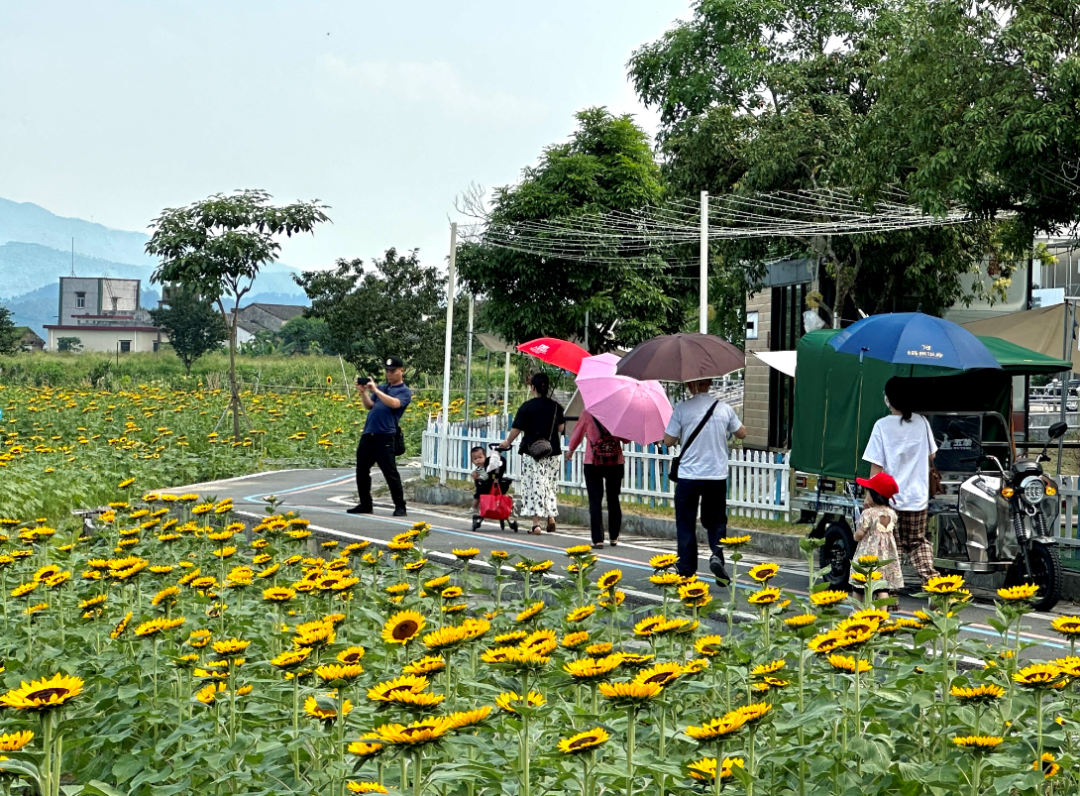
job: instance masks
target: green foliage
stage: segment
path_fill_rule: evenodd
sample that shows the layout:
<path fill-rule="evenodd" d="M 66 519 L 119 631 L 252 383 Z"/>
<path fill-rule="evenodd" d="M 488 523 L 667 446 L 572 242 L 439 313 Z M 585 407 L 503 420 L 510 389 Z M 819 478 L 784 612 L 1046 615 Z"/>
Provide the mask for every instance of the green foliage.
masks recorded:
<path fill-rule="evenodd" d="M 658 257 L 619 257 L 617 251 L 606 252 L 614 258 L 606 263 L 585 263 L 531 255 L 471 242 L 462 247 L 456 260 L 463 283 L 473 292 L 484 297 L 482 324 L 515 344 L 544 335 L 576 340 L 583 337 L 587 311 L 589 318 L 589 340 L 594 352 L 620 346 L 630 347 L 643 340 L 678 329 L 693 301 L 693 291 L 672 277 L 683 273 Z M 578 126 L 566 143 L 546 147 L 537 165 L 523 170 L 521 183 L 497 189 L 488 221 L 507 225 L 607 211 L 631 211 L 659 203 L 664 197 L 663 183 L 646 134 L 627 115 L 616 116 L 602 108 L 591 108 L 576 114 Z"/>
<path fill-rule="evenodd" d="M 854 144 L 858 134 L 867 129 L 880 89 L 877 79 L 881 53 L 903 20 L 914 19 L 921 11 L 901 9 L 889 0 L 836 0 L 810 4 L 789 0 L 763 4 L 724 0 L 702 0 L 695 4 L 693 17 L 634 53 L 629 64 L 630 76 L 643 102 L 661 111 L 665 174 L 675 195 L 695 195 L 703 189 L 713 194 L 842 188 L 866 183 L 857 178 L 885 154 L 882 140 L 876 149 Z M 933 313 L 978 294 L 993 297 L 1005 287 L 1000 281 L 987 289 L 977 276 L 983 256 L 994 251 L 994 278 L 1008 278 L 1012 254 L 995 247 L 994 227 L 987 223 L 885 234 L 735 241 L 714 245 L 714 272 L 719 269 L 725 297 L 717 305 L 742 304 L 742 287 L 757 289 L 767 261 L 792 254 L 820 259 L 837 286 L 832 311 L 838 314 L 849 297 L 866 313 L 920 307 Z M 932 102 L 920 105 L 928 117 L 938 111 Z M 743 281 L 726 274 L 732 270 L 743 271 Z"/>
<path fill-rule="evenodd" d="M 284 324 L 280 332 L 282 344 L 281 352 L 292 355 L 328 353 L 333 353 L 333 348 L 330 344 L 330 337 L 329 326 L 324 319 L 298 316 L 291 319 Z"/>
<path fill-rule="evenodd" d="M 65 336 L 57 338 L 57 349 L 59 352 L 72 353 L 76 353 L 82 350 L 81 338 L 72 336 Z"/>
<path fill-rule="evenodd" d="M 228 329 L 224 320 L 209 300 L 201 297 L 194 291 L 180 286 L 168 291 L 167 307 L 149 311 L 154 324 L 169 335 L 169 344 L 183 363 L 189 375 L 193 363 L 200 357 L 220 347 L 228 338 Z"/>
<path fill-rule="evenodd" d="M 402 357 L 408 372 L 438 373 L 442 371 L 446 304 L 446 280 L 436 267 L 422 265 L 417 250 L 402 254 L 391 248 L 365 268 L 361 259 L 339 259 L 334 270 L 306 272 L 295 278 L 311 300 L 310 316 L 325 322 L 329 346 L 363 373 L 379 375 L 388 356 Z"/>
<path fill-rule="evenodd" d="M 0 355 L 8 355 L 13 354 L 20 350 L 21 330 L 15 324 L 13 320 L 11 311 L 4 306 L 0 306 Z"/>

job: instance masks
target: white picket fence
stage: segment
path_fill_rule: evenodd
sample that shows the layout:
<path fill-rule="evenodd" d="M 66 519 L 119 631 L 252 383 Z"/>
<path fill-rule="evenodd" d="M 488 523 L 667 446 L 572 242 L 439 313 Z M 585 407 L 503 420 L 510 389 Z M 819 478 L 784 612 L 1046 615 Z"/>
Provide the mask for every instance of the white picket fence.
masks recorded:
<path fill-rule="evenodd" d="M 736 448 L 731 451 L 728 484 L 728 507 L 731 514 L 766 519 L 788 520 L 790 508 L 788 485 L 788 453 L 774 453 Z M 654 506 L 671 506 L 675 484 L 667 477 L 674 452 L 661 445 L 643 446 L 631 443 L 624 446 L 625 470 L 622 492 L 624 502 L 634 502 Z M 459 422 L 450 424 L 446 471 L 451 480 L 469 480 L 471 471 L 470 449 L 478 445 L 486 448 L 503 440 L 507 436 L 506 416 L 491 416 L 464 424 Z M 422 437 L 422 471 L 425 476 L 440 476 L 442 467 L 440 460 L 441 430 L 438 420 L 432 418 Z M 559 485 L 563 492 L 584 494 L 583 447 L 578 449 L 571 462 L 561 461 Z M 514 451 L 509 454 L 508 478 L 520 479 L 520 456 Z"/>

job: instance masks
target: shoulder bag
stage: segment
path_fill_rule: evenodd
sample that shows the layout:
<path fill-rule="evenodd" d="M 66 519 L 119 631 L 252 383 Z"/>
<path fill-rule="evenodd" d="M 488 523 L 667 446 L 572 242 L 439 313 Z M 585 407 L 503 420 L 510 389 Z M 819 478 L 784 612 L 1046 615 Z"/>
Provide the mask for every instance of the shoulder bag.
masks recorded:
<path fill-rule="evenodd" d="M 940 472 L 932 460 L 929 462 L 929 496 L 932 498 L 945 492 L 942 484 L 942 480 Z M 923 417 L 927 432 L 929 444 L 933 440 L 932 431 L 929 421 Z M 928 443 L 928 451 L 931 448 Z"/>
<path fill-rule="evenodd" d="M 608 431 L 598 419 L 594 417 L 593 421 L 600 436 L 593 444 L 591 441 L 593 464 L 598 465 L 617 465 L 622 449 L 621 443 Z"/>
<path fill-rule="evenodd" d="M 680 454 L 672 459 L 671 465 L 669 471 L 669 479 L 674 482 L 678 482 L 678 473 L 681 459 L 707 423 L 711 417 L 719 402 L 717 399 L 711 406 L 685 443 L 682 447 Z"/>
<path fill-rule="evenodd" d="M 528 454 L 536 460 L 540 460 L 545 459 L 551 456 L 553 452 L 553 448 L 550 441 L 550 438 L 554 432 L 558 413 L 558 403 L 553 401 L 556 405 L 550 430 L 547 438 L 538 439 L 529 445 L 528 450 Z"/>
<path fill-rule="evenodd" d="M 395 416 L 395 434 L 393 442 L 394 448 L 394 455 L 397 457 L 404 455 L 406 451 L 406 444 L 403 432 Z"/>

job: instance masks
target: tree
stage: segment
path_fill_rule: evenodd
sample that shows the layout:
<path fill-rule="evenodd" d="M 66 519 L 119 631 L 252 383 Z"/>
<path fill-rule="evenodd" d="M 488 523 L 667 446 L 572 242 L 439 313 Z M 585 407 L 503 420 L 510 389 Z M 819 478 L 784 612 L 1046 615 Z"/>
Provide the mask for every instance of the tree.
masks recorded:
<path fill-rule="evenodd" d="M 21 340 L 22 334 L 20 328 L 16 326 L 13 320 L 11 311 L 6 307 L 0 305 L 0 355 L 11 355 L 21 350 Z"/>
<path fill-rule="evenodd" d="M 693 17 L 634 53 L 629 63 L 630 76 L 642 100 L 662 113 L 661 148 L 671 191 L 677 195 L 749 193 L 850 187 L 865 167 L 867 154 L 853 143 L 854 131 L 861 131 L 876 101 L 876 76 L 882 51 L 906 12 L 890 0 L 830 0 L 808 4 L 797 0 L 758 4 L 729 0 L 698 0 Z M 916 301 L 925 311 L 939 311 L 982 290 L 982 280 L 966 280 L 1000 241 L 992 225 L 984 223 L 883 234 L 800 238 L 786 237 L 728 242 L 712 247 L 720 270 L 743 269 L 745 288 L 756 289 L 769 260 L 794 254 L 821 258 L 836 287 L 830 315 L 837 326 L 847 300 L 869 312 L 902 307 L 918 289 Z M 740 289 L 740 279 L 726 279 L 732 290 Z M 1004 276 L 1009 257 L 999 252 Z M 741 305 L 743 295 L 731 294 L 728 300 Z"/>
<path fill-rule="evenodd" d="M 66 336 L 57 338 L 57 348 L 58 352 L 77 353 L 82 350 L 81 338 L 72 336 Z"/>
<path fill-rule="evenodd" d="M 150 310 L 153 324 L 169 335 L 169 343 L 185 367 L 186 374 L 190 375 L 192 364 L 203 355 L 219 348 L 229 338 L 229 330 L 224 320 L 211 302 L 202 297 L 192 290 L 181 286 L 174 286 L 166 292 L 167 307 Z"/>
<path fill-rule="evenodd" d="M 486 298 L 483 324 L 515 343 L 542 336 L 582 338 L 588 316 L 590 345 L 595 350 L 631 345 L 662 333 L 677 330 L 696 299 L 677 288 L 676 269 L 659 257 L 623 257 L 611 250 L 604 262 L 583 262 L 532 255 L 474 242 L 461 246 L 456 262 L 466 289 Z M 546 147 L 536 166 L 524 169 L 519 184 L 497 189 L 487 222 L 498 225 L 511 225 L 606 211 L 632 211 L 660 203 L 665 190 L 645 132 L 627 115 L 617 117 L 603 108 L 592 108 L 576 113 L 578 126 L 566 143 Z"/>
<path fill-rule="evenodd" d="M 287 321 L 280 330 L 282 344 L 281 351 L 291 355 L 306 354 L 332 353 L 329 328 L 327 322 L 321 318 L 298 316 Z"/>
<path fill-rule="evenodd" d="M 362 259 L 339 259 L 334 270 L 305 272 L 293 278 L 305 291 L 311 302 L 310 317 L 323 320 L 327 324 L 329 345 L 363 373 L 379 374 L 388 355 L 400 356 L 412 372 L 441 372 L 444 345 L 446 280 L 436 267 L 421 265 L 416 248 L 403 256 L 391 247 L 381 259 L 376 257 L 365 270 Z"/>
<path fill-rule="evenodd" d="M 236 376 L 236 326 L 241 298 L 249 291 L 262 266 L 278 259 L 280 245 L 274 237 L 313 231 L 315 225 L 330 220 L 323 211 L 328 208 L 316 200 L 283 206 L 270 205 L 270 194 L 260 190 L 245 190 L 230 195 L 218 194 L 185 207 L 165 209 L 151 224 L 153 233 L 145 248 L 147 253 L 163 259 L 150 278 L 155 283 L 176 282 L 195 290 L 208 301 L 216 302 L 229 331 L 229 352 L 230 408 L 232 413 L 234 441 L 240 439 L 239 417 L 241 405 Z M 231 299 L 231 313 L 226 307 L 225 298 Z"/>

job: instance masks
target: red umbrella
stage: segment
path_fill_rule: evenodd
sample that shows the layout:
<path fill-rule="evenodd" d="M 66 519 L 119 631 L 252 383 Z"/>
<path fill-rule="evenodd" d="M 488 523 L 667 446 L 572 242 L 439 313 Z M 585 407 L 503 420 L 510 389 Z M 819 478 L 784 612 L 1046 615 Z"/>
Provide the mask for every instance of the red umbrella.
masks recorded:
<path fill-rule="evenodd" d="M 554 338 L 545 338 L 530 341 L 517 346 L 517 350 L 536 357 L 544 362 L 569 371 L 575 374 L 579 372 L 582 360 L 590 356 L 588 352 L 571 342 Z"/>

